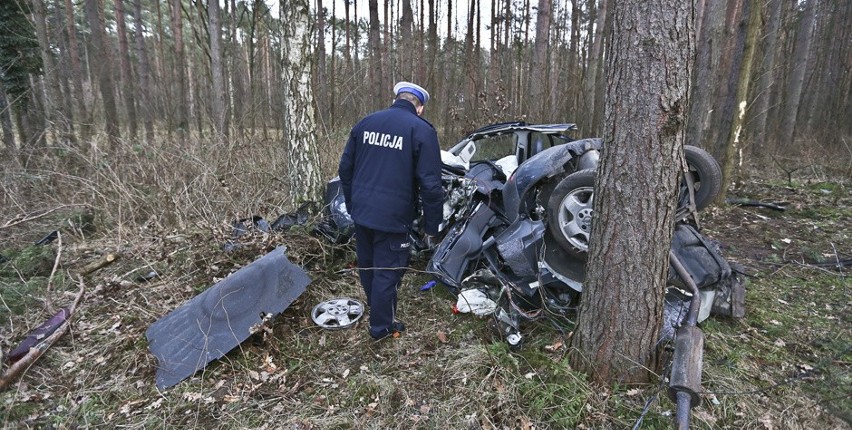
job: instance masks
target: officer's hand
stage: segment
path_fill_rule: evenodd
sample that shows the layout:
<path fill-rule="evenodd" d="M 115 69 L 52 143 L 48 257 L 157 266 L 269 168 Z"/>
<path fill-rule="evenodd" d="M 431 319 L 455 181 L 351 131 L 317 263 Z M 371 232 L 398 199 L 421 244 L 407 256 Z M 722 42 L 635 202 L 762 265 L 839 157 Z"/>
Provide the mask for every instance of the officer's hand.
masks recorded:
<path fill-rule="evenodd" d="M 429 248 L 433 248 L 436 244 L 437 246 L 436 240 L 434 235 L 426 234 L 424 236 L 424 241 L 426 245 Z"/>

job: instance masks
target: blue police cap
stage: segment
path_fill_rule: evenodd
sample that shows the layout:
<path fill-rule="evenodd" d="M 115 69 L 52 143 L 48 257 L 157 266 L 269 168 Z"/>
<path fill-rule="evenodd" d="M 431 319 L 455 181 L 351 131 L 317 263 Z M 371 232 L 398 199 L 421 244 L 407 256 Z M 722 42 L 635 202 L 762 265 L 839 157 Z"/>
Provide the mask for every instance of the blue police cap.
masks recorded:
<path fill-rule="evenodd" d="M 428 101 L 430 97 L 428 92 L 422 87 L 413 83 L 402 81 L 395 85 L 393 90 L 395 95 L 399 96 L 398 95 L 403 92 L 407 92 L 413 94 L 420 100 L 421 104 L 425 105 Z"/>

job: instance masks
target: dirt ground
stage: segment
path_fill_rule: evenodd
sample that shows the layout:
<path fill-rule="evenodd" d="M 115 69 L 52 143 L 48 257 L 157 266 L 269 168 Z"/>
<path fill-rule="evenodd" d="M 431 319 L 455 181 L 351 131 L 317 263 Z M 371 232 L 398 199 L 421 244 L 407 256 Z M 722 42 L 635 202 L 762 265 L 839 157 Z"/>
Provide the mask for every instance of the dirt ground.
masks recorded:
<path fill-rule="evenodd" d="M 544 320 L 524 324 L 527 340 L 521 352 L 511 352 L 484 319 L 452 313 L 453 297 L 439 286 L 423 293 L 418 288 L 430 279 L 422 270 L 425 260 L 415 261 L 401 292 L 399 313 L 409 328 L 401 338 L 373 343 L 362 322 L 350 329 L 326 332 L 310 320 L 311 307 L 322 300 L 344 296 L 364 300 L 352 267 L 355 252 L 349 246 L 332 246 L 299 227 L 279 235 L 252 234 L 242 239 L 243 247 L 231 254 L 221 251 L 231 232 L 227 225 L 164 231 L 152 225 L 126 228 L 119 240 L 84 229 L 88 221 L 60 212 L 1 230 L 4 240 L 0 254 L 10 260 L 0 264 L 0 347 L 6 353 L 51 315 L 46 309 L 70 304 L 81 284 L 87 289 L 70 330 L 0 396 L 0 422 L 4 428 L 280 428 L 303 429 L 350 428 L 442 428 L 499 429 L 671 427 L 674 405 L 667 399 L 663 383 L 641 386 L 594 387 L 566 364 L 572 326 Z M 693 410 L 693 428 L 770 429 L 845 429 L 852 423 L 850 275 L 852 271 L 852 189 L 850 183 L 804 181 L 750 182 L 735 186 L 728 196 L 781 205 L 784 211 L 759 206 L 717 205 L 702 214 L 703 233 L 721 242 L 724 254 L 747 272 L 746 317 L 740 321 L 708 319 L 702 326 L 705 342 L 702 404 Z M 307 291 L 262 332 L 171 389 L 160 391 L 153 385 L 157 362 L 148 349 L 145 332 L 152 323 L 225 276 L 280 244 L 287 245 L 289 259 L 302 266 L 313 280 Z M 72 274 L 111 253 L 121 256 L 114 263 L 81 279 Z M 43 247 L 27 246 L 61 223 L 62 242 Z M 138 276 L 153 271 L 158 275 L 147 281 Z"/>

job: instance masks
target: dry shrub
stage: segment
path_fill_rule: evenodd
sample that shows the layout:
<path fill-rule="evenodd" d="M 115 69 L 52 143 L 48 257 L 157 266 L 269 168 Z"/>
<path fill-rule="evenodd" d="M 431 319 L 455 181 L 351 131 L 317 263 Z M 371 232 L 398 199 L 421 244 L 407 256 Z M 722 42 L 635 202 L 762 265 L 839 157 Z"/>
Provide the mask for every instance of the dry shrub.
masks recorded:
<path fill-rule="evenodd" d="M 224 141 L 210 138 L 163 136 L 151 143 L 123 140 L 111 147 L 101 135 L 87 143 L 85 150 L 75 146 L 66 145 L 44 148 L 29 155 L 24 166 L 7 159 L 2 166 L 2 217 L 7 220 L 18 214 L 28 214 L 64 205 L 86 206 L 96 213 L 98 223 L 108 230 L 127 232 L 143 225 L 157 226 L 162 230 L 174 229 L 185 230 L 200 225 L 215 225 L 226 220 L 254 215 L 273 216 L 295 209 L 287 207 L 289 185 L 287 181 L 287 155 L 285 142 L 262 139 L 258 137 Z M 334 138 L 319 136 L 322 170 L 325 177 L 332 178 L 344 142 L 338 133 Z"/>

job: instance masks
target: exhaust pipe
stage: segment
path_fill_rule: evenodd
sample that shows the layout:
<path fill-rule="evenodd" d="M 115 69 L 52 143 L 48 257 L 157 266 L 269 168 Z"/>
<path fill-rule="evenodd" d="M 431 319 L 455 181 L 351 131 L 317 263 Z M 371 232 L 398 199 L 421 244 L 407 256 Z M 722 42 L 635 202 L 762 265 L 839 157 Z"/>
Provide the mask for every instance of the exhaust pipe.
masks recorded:
<path fill-rule="evenodd" d="M 699 291 L 694 281 L 676 255 L 671 250 L 669 254 L 672 266 L 685 283 L 691 290 L 693 295 L 684 325 L 677 330 L 675 338 L 675 347 L 668 391 L 669 398 L 677 404 L 677 427 L 681 430 L 689 429 L 690 410 L 700 403 L 701 383 L 703 360 L 703 352 L 704 338 L 703 333 L 697 326 L 697 320 L 701 302 Z"/>

